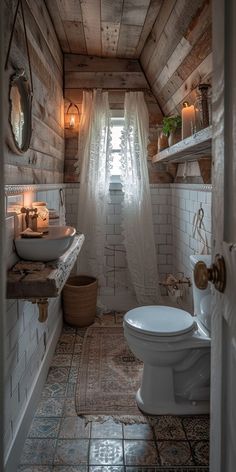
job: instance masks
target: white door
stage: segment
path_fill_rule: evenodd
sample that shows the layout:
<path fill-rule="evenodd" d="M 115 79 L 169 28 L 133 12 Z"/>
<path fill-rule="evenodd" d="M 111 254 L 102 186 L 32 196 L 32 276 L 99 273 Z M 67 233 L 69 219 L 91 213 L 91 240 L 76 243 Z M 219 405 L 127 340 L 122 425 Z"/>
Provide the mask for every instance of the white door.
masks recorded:
<path fill-rule="evenodd" d="M 213 125 L 213 242 L 214 254 L 220 254 L 224 257 L 226 269 L 226 287 L 223 295 L 214 289 L 214 301 L 212 335 L 211 420 L 211 441 L 210 468 L 211 472 L 236 472 L 236 466 L 236 0 L 213 0 Z"/>

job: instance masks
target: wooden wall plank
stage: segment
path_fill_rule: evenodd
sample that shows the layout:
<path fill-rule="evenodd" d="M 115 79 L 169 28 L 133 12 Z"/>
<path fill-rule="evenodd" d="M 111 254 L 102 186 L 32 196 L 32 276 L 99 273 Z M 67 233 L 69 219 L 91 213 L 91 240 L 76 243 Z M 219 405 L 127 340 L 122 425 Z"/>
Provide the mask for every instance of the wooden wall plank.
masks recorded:
<path fill-rule="evenodd" d="M 47 8 L 51 17 L 55 30 L 59 39 L 60 45 L 64 53 L 65 52 L 71 52 L 67 37 L 64 28 L 59 8 L 58 7 L 57 0 L 45 0 Z"/>
<path fill-rule="evenodd" d="M 101 23 L 102 41 L 102 55 L 111 57 L 112 56 L 116 56 L 117 52 L 118 43 L 120 30 L 120 24 L 118 21 L 117 23 L 107 22 L 102 21 Z"/>
<path fill-rule="evenodd" d="M 142 64 L 143 69 L 146 70 L 156 46 L 162 34 L 163 30 L 176 3 L 176 0 L 165 0 L 162 5 L 162 6 L 147 40 L 143 49 L 141 53 L 140 59 Z"/>
<path fill-rule="evenodd" d="M 188 41 L 183 37 L 180 42 L 177 46 L 159 75 L 156 79 L 153 85 L 153 90 L 154 88 L 156 92 L 161 90 L 172 76 L 181 64 L 182 62 L 191 50 L 192 47 Z M 159 93 L 158 96 L 159 98 Z"/>
<path fill-rule="evenodd" d="M 121 24 L 120 28 L 120 32 L 117 51 L 117 57 L 137 58 L 137 50 L 140 36 L 142 32 L 142 26 L 136 25 L 129 25 Z"/>
<path fill-rule="evenodd" d="M 150 88 L 142 72 L 93 72 L 91 75 L 91 72 L 65 72 L 65 89 L 70 88 L 104 88 L 108 89 L 119 88 L 129 89 L 136 88 Z"/>
<path fill-rule="evenodd" d="M 84 28 L 82 22 L 66 20 L 63 20 L 62 22 L 65 33 L 69 44 L 70 50 L 72 53 L 85 54 L 87 53 L 87 51 L 84 33 Z"/>
<path fill-rule="evenodd" d="M 102 55 L 111 57 L 116 56 L 119 36 L 120 28 L 120 24 L 122 16 L 122 6 L 123 6 L 121 1 L 105 0 L 101 0 L 101 21 L 102 43 Z"/>
<path fill-rule="evenodd" d="M 83 20 L 84 33 L 88 54 L 97 55 L 101 55 L 101 32 L 100 25 L 101 17 L 100 0 L 80 0 Z"/>
<path fill-rule="evenodd" d="M 72 71 L 77 72 L 134 72 L 141 72 L 142 70 L 139 63 L 136 59 L 130 59 L 108 58 L 82 55 L 72 54 L 65 54 L 64 59 L 64 67 L 66 72 Z"/>
<path fill-rule="evenodd" d="M 158 95 L 158 98 L 162 106 L 166 103 L 166 102 L 176 91 L 183 83 L 193 72 L 207 56 L 211 53 L 212 49 L 212 35 L 211 26 L 209 26 L 200 39 L 191 50 L 190 52 L 183 61 L 176 69 L 173 75 L 166 82 L 163 88 L 159 89 L 158 84 L 155 83 L 153 88 Z"/>
<path fill-rule="evenodd" d="M 59 44 L 53 33 L 51 21 L 43 0 L 27 0 L 24 4 L 25 19 L 26 23 L 34 90 L 32 112 L 33 131 L 29 150 L 22 155 L 16 155 L 6 146 L 6 183 L 54 183 L 63 181 L 64 155 L 64 114 L 63 91 L 63 70 L 62 55 Z M 21 15 L 19 14 L 17 18 L 16 28 L 14 34 L 7 74 L 11 75 L 13 71 L 12 66 L 25 67 L 29 76 L 27 55 Z M 12 16 L 14 11 L 14 1 L 8 0 L 6 14 Z M 8 18 L 5 26 L 9 25 Z M 49 44 L 51 40 L 54 44 Z"/>
<path fill-rule="evenodd" d="M 149 6 L 145 20 L 139 40 L 136 53 L 138 58 L 140 55 L 150 32 L 151 31 L 157 17 L 161 7 L 163 3 L 163 0 L 151 0 Z"/>
<path fill-rule="evenodd" d="M 43 121 L 35 116 L 33 118 L 33 131 L 31 143 L 31 148 L 38 151 L 42 152 L 56 158 L 56 159 L 63 160 L 64 156 L 63 157 L 64 145 L 64 136 L 62 137 L 57 134 L 52 132 L 51 128 Z"/>
<path fill-rule="evenodd" d="M 32 170 L 32 174 L 36 169 L 40 169 L 43 171 L 47 171 L 48 176 L 50 172 L 52 177 L 54 172 L 61 173 L 62 176 L 63 174 L 64 160 L 57 159 L 53 156 L 43 153 L 36 149 L 31 149 L 28 153 L 28 155 L 22 156 L 16 156 L 9 152 L 7 156 L 7 164 L 13 166 L 24 167 L 28 167 L 29 171 Z M 15 182 L 18 183 L 24 183 L 22 182 Z M 24 172 L 24 169 L 21 170 Z M 10 182 L 6 182 L 7 184 Z M 13 175 L 14 177 L 14 171 Z"/>
<path fill-rule="evenodd" d="M 27 33 L 30 44 L 35 50 L 42 63 L 49 69 L 51 68 L 51 72 L 57 81 L 63 83 L 62 78 L 63 67 L 62 56 L 61 57 L 61 63 L 59 68 L 55 58 L 56 54 L 53 52 L 52 54 L 47 42 L 39 29 L 38 24 L 35 18 L 32 14 L 31 9 L 28 4 L 25 3 L 24 14 L 25 12 L 25 20 L 28 27 L 28 33 Z M 32 2 L 34 0 L 29 0 Z"/>
<path fill-rule="evenodd" d="M 153 84 L 156 78 L 160 73 L 171 55 L 182 38 L 187 32 L 190 21 L 199 15 L 199 11 L 202 7 L 204 0 L 195 0 L 193 3 L 188 0 L 180 0 L 182 1 L 177 1 L 165 26 L 162 34 L 155 46 L 149 63 L 145 69 L 146 74 L 151 85 Z"/>
<path fill-rule="evenodd" d="M 124 0 L 123 4 L 122 21 L 122 25 L 132 25 L 143 26 L 146 17 L 150 2 L 150 0 L 135 0 L 135 2 L 132 0 Z"/>
<path fill-rule="evenodd" d="M 80 3 L 80 0 L 69 0 L 71 1 L 65 0 L 56 0 L 57 5 L 60 11 L 60 15 L 63 20 L 68 21 L 82 22 L 82 15 Z"/>
<path fill-rule="evenodd" d="M 199 18 L 194 17 L 189 26 L 186 35 L 182 37 L 180 42 L 177 46 L 168 60 L 165 65 L 159 76 L 156 77 L 155 82 L 155 90 L 159 92 L 165 84 L 171 77 L 190 52 L 193 51 L 193 54 L 189 55 L 188 59 L 189 63 L 194 56 L 197 61 L 197 56 L 203 54 L 206 47 L 210 44 L 211 48 L 211 25 L 210 2 L 205 4 L 200 12 Z M 208 35 L 204 35 L 207 30 Z M 197 50 L 195 49 L 197 46 Z"/>
<path fill-rule="evenodd" d="M 101 0 L 101 20 L 102 22 L 113 23 L 120 23 L 122 17 L 123 1 L 105 0 Z"/>
<path fill-rule="evenodd" d="M 5 166 L 5 181 L 9 184 L 37 184 L 62 183 L 62 177 L 63 173 L 55 171 L 46 171 L 43 167 L 38 169 L 33 169 L 31 165 L 25 167 L 22 162 L 18 165 L 20 166 L 7 164 Z"/>
<path fill-rule="evenodd" d="M 190 44 L 194 45 L 198 40 L 201 36 L 203 32 L 207 29 L 210 24 L 212 24 L 212 0 L 205 0 L 201 9 L 199 10 L 198 15 L 195 16 L 190 23 L 187 31 L 185 37 L 190 43 Z"/>
<path fill-rule="evenodd" d="M 211 73 L 212 69 L 212 52 L 204 60 L 193 72 L 182 85 L 173 95 L 166 103 L 163 108 L 164 113 L 167 115 L 171 113 L 174 105 L 176 107 L 180 105 L 183 101 L 187 99 L 187 97 L 190 93 L 192 91 L 196 88 L 199 83 L 204 81 Z"/>
<path fill-rule="evenodd" d="M 40 0 L 36 0 L 32 2 L 32 0 L 26 0 L 26 1 L 33 16 L 51 53 L 55 60 L 60 71 L 64 70 L 63 69 L 63 58 L 62 54 L 52 21 L 48 13 L 45 3 Z"/>
<path fill-rule="evenodd" d="M 189 94 L 184 97 L 184 101 L 185 100 L 192 104 L 193 103 L 195 102 L 196 98 L 196 94 L 197 90 L 193 87 L 197 87 L 197 86 L 200 81 L 206 83 L 208 83 L 211 87 L 212 81 L 212 70 L 211 70 L 203 76 L 196 78 L 196 81 L 191 88 Z M 182 108 L 182 100 L 176 105 L 176 109 L 177 113 L 180 113 Z M 211 60 L 211 65 L 212 63 L 212 58 Z"/>

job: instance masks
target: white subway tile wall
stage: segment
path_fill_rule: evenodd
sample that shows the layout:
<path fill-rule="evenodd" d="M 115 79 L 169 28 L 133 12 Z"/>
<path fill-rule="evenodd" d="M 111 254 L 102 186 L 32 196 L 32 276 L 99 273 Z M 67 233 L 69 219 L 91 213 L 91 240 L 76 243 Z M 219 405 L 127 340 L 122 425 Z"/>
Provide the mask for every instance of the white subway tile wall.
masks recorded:
<path fill-rule="evenodd" d="M 60 312 L 60 298 L 50 300 L 49 315 L 47 322 L 42 324 L 38 322 L 37 306 L 25 301 L 7 300 L 6 330 L 6 365 L 5 394 L 6 406 L 4 438 L 6 452 L 11 446 L 31 392 L 45 353 L 45 338 L 47 347 L 50 343 L 54 327 Z M 201 252 L 202 246 L 198 236 L 193 237 L 193 231 L 192 224 L 194 215 L 201 205 L 204 211 L 204 221 L 209 247 L 211 243 L 211 193 L 210 188 L 199 185 L 190 186 L 177 184 L 151 184 L 151 194 L 158 267 L 160 278 L 164 279 L 167 273 L 183 271 L 186 275 L 190 275 L 189 258 L 190 253 Z M 126 309 L 133 304 L 133 292 L 128 270 L 122 235 L 122 193 L 120 189 L 110 191 L 110 202 L 107 206 L 107 242 L 105 254 L 106 271 L 104 279 L 104 284 L 101 288 L 101 294 L 108 303 L 115 300 L 119 309 Z M 65 190 L 66 200 L 66 220 L 67 224 L 76 226 L 79 184 L 68 184 Z M 57 189 L 43 192 L 38 192 L 33 199 L 45 200 L 51 208 L 59 209 L 59 193 Z M 8 247 L 7 256 L 10 266 L 15 257 L 12 241 L 14 233 L 12 216 L 8 218 L 6 224 Z"/>
<path fill-rule="evenodd" d="M 167 274 L 182 272 L 187 276 L 191 276 L 189 261 L 190 254 L 201 252 L 203 248 L 198 234 L 193 235 L 193 219 L 201 204 L 204 211 L 204 222 L 209 250 L 211 246 L 211 191 L 210 186 L 196 185 L 166 184 L 150 184 L 154 230 L 157 255 L 157 260 L 160 279 L 164 280 Z M 116 297 L 133 295 L 133 292 L 126 261 L 124 245 L 122 243 L 122 193 L 120 189 L 110 191 L 110 202 L 107 206 L 107 216 L 106 237 L 107 241 L 106 258 L 106 284 L 100 290 L 100 294 Z M 79 190 L 79 184 L 68 184 L 66 191 L 66 218 L 67 224 L 76 225 Z"/>
<path fill-rule="evenodd" d="M 61 313 L 61 302 L 60 297 L 49 300 L 49 309 L 48 320 L 44 323 L 38 323 L 38 306 L 24 300 L 7 300 L 7 310 L 5 324 L 6 329 L 5 338 L 5 363 L 6 367 L 5 374 L 5 423 L 4 434 L 5 450 L 7 454 L 11 447 L 24 413 L 25 408 L 32 392 L 37 377 L 46 351 L 52 340 L 52 335 Z M 14 250 L 13 240 L 19 228 L 15 231 L 14 224 L 18 226 L 19 217 L 13 216 L 6 216 L 7 263 L 9 269 L 18 259 Z M 48 190 L 41 193 L 41 191 L 31 195 L 31 201 L 36 199 L 46 201 L 49 206 L 58 210 L 59 206 L 59 194 L 58 190 Z M 13 201 L 18 201 L 22 204 L 23 200 L 15 196 L 13 197 L 7 197 L 7 207 L 9 210 Z"/>
<path fill-rule="evenodd" d="M 194 189 L 191 189 L 191 184 L 189 189 L 185 186 L 177 185 L 172 185 L 172 203 L 171 207 L 172 221 L 173 251 L 173 270 L 176 272 L 183 272 L 186 276 L 190 276 L 191 272 L 189 262 L 189 256 L 192 254 L 202 253 L 204 251 L 211 253 L 211 199 L 212 193 L 208 185 L 204 191 L 202 189 L 202 185 L 198 185 L 201 190 L 196 190 L 197 185 L 193 185 Z M 196 215 L 200 208 L 202 208 L 204 215 L 201 229 L 200 230 L 201 235 L 196 231 L 194 231 L 194 221 L 196 221 Z M 207 242 L 205 248 L 203 242 L 201 241 L 201 236 Z"/>

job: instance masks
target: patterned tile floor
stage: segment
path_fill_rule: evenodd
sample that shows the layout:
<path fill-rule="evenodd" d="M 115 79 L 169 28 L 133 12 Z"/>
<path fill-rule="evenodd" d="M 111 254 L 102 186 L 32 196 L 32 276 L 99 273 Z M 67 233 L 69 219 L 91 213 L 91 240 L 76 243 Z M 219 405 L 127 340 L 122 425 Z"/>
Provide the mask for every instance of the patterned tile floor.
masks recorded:
<path fill-rule="evenodd" d="M 24 447 L 17 472 L 157 472 L 161 471 L 170 472 L 208 472 L 209 420 L 208 415 L 178 417 L 158 416 L 153 424 L 134 424 L 130 425 L 118 424 L 108 417 L 104 423 L 94 422 L 86 424 L 84 420 L 76 415 L 74 400 L 78 369 L 78 365 L 85 329 L 78 329 L 64 325 L 48 375 L 47 380 Z"/>

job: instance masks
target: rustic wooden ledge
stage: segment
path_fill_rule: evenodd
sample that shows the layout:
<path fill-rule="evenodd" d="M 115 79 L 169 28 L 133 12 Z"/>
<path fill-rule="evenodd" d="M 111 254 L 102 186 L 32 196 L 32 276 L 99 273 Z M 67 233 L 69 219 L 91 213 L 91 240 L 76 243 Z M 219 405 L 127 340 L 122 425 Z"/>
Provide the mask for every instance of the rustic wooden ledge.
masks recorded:
<path fill-rule="evenodd" d="M 57 297 L 60 293 L 75 263 L 84 241 L 84 234 L 80 234 L 75 236 L 73 243 L 67 251 L 57 260 L 41 264 L 41 268 L 39 270 L 35 270 L 35 262 L 27 262 L 27 270 L 16 270 L 18 263 L 11 268 L 8 272 L 7 281 L 7 298 L 12 299 L 25 299 L 37 303 L 41 312 L 40 314 L 39 321 L 45 321 L 47 317 L 47 314 L 42 306 L 47 304 L 47 299 L 52 297 Z M 29 268 L 30 264 L 32 264 L 32 270 Z"/>
<path fill-rule="evenodd" d="M 210 127 L 204 129 L 166 149 L 155 155 L 152 159 L 152 163 L 161 163 L 173 162 L 178 163 L 186 161 L 193 161 L 206 156 L 210 156 L 211 154 L 212 130 L 212 126 L 208 126 Z"/>

